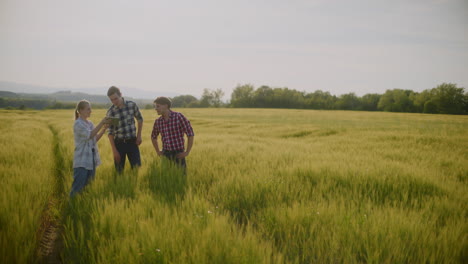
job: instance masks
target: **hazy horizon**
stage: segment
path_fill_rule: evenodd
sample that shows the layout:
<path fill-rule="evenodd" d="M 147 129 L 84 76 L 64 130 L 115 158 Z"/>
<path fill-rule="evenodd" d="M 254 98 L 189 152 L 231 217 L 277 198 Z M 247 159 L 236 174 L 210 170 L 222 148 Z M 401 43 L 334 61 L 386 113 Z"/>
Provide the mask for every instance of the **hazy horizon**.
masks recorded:
<path fill-rule="evenodd" d="M 222 89 L 228 98 L 237 84 L 267 85 L 271 87 L 282 87 L 309 92 L 321 90 L 337 95 L 353 92 L 360 96 L 369 93 L 383 93 L 388 89 L 406 89 L 418 92 L 435 87 L 444 82 L 456 83 L 460 87 L 468 88 L 468 35 L 465 30 L 468 23 L 468 2 L 460 0 L 396 1 L 301 1 L 268 1 L 262 0 L 226 2 L 208 0 L 171 2 L 167 1 L 64 1 L 48 0 L 39 2 L 28 0 L 11 1 L 5 0 L 0 3 L 0 81 L 49 87 L 64 87 L 85 89 L 115 85 L 126 88 L 125 93 L 132 97 L 132 90 L 154 93 L 190 94 L 199 97 L 204 89 Z"/>
<path fill-rule="evenodd" d="M 106 95 L 108 90 L 109 86 L 93 87 L 52 87 L 21 83 L 12 82 L 4 81 L 0 80 L 0 91 L 7 91 L 16 93 L 35 94 L 50 94 L 58 92 L 69 92 L 85 93 L 91 95 Z M 159 96 L 163 96 L 172 97 L 181 95 L 177 93 L 173 93 L 169 91 L 149 91 L 141 90 L 136 88 L 128 87 L 118 87 L 121 89 L 123 96 L 128 97 L 141 99 L 154 98 Z"/>

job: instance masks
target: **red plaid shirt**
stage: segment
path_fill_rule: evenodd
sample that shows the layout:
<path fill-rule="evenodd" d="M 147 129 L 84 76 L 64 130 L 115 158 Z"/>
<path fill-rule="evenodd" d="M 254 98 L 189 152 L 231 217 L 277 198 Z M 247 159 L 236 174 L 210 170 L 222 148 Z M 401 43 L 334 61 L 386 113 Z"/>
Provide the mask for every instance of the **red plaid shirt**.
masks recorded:
<path fill-rule="evenodd" d="M 171 151 L 180 150 L 184 150 L 184 133 L 188 136 L 194 136 L 194 133 L 189 121 L 182 113 L 170 111 L 169 120 L 165 120 L 162 116 L 155 120 L 155 121 L 151 136 L 153 139 L 157 138 L 159 134 L 161 134 L 163 146 L 163 150 Z"/>

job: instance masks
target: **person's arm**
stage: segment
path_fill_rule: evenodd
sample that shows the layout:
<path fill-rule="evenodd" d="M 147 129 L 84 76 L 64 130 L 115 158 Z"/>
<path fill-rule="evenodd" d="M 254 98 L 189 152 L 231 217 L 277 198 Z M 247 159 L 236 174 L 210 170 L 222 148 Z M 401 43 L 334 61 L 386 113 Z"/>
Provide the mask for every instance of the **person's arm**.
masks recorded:
<path fill-rule="evenodd" d="M 185 152 L 179 153 L 177 156 L 177 158 L 183 158 L 189 155 L 190 152 L 192 148 L 194 140 L 194 132 L 189 120 L 184 116 L 181 114 L 179 115 L 180 121 L 180 127 L 182 130 L 187 136 L 188 140 L 187 145 L 187 150 L 186 148 Z"/>
<path fill-rule="evenodd" d="M 143 118 L 141 113 L 137 105 L 135 103 L 134 106 L 134 117 L 136 118 L 137 122 L 137 135 L 136 144 L 139 145 L 142 143 L 142 136 L 141 138 L 143 123 Z"/>
<path fill-rule="evenodd" d="M 183 158 L 188 156 L 190 152 L 193 145 L 194 140 L 194 136 L 188 136 L 188 140 L 187 147 L 186 151 L 178 154 L 177 157 L 178 158 Z"/>
<path fill-rule="evenodd" d="M 138 127 L 137 134 L 136 144 L 139 145 L 142 143 L 142 136 L 141 138 L 142 131 L 143 121 L 137 120 Z"/>
<path fill-rule="evenodd" d="M 101 121 L 91 132 L 89 138 L 90 139 L 94 138 L 97 134 L 98 136 L 96 139 L 96 141 L 98 141 L 104 132 L 105 130 L 99 135 L 98 134 L 101 129 L 103 126 L 108 124 L 109 120 L 107 117 L 104 117 Z"/>
<path fill-rule="evenodd" d="M 155 138 L 152 137 L 152 143 L 157 154 L 159 156 L 163 155 L 162 151 L 159 148 L 158 141 L 158 137 L 157 134 Z"/>
<path fill-rule="evenodd" d="M 193 145 L 194 140 L 194 136 L 189 136 L 188 139 L 188 145 L 186 151 L 188 153 L 190 152 Z"/>
<path fill-rule="evenodd" d="M 120 163 L 120 155 L 116 148 L 114 138 L 115 140 L 115 134 L 118 129 L 118 127 L 113 125 L 111 125 L 108 130 L 108 138 L 110 143 L 114 158 L 114 161 L 118 163 L 119 161 Z M 107 111 L 106 116 L 111 117 L 115 117 L 115 116 L 112 111 L 112 107 Z"/>
<path fill-rule="evenodd" d="M 102 128 L 101 132 L 98 133 L 96 138 L 96 142 L 100 140 L 100 139 L 104 134 L 109 126 L 109 124 L 104 124 L 103 126 L 103 130 Z"/>
<path fill-rule="evenodd" d="M 158 140 L 159 132 L 157 124 L 157 120 L 155 120 L 155 122 L 153 126 L 153 129 L 151 135 L 151 140 L 154 148 L 158 156 L 161 156 L 163 154 L 161 150 L 159 149 Z"/>

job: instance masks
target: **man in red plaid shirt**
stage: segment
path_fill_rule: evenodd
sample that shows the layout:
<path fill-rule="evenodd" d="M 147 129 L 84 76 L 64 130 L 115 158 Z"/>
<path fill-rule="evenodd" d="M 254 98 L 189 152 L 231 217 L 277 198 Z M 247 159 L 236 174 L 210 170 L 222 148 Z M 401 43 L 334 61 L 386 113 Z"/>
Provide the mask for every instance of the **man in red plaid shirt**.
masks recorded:
<path fill-rule="evenodd" d="M 163 155 L 185 169 L 186 167 L 186 163 L 185 159 L 189 154 L 193 145 L 194 137 L 194 133 L 189 120 L 181 113 L 170 110 L 171 104 L 171 99 L 164 97 L 159 97 L 154 100 L 154 107 L 160 117 L 156 119 L 154 125 L 151 136 L 153 145 L 158 155 L 159 156 Z M 162 139 L 162 151 L 160 150 L 157 139 L 160 134 Z M 186 134 L 188 139 L 187 147 L 185 150 L 184 134 Z"/>

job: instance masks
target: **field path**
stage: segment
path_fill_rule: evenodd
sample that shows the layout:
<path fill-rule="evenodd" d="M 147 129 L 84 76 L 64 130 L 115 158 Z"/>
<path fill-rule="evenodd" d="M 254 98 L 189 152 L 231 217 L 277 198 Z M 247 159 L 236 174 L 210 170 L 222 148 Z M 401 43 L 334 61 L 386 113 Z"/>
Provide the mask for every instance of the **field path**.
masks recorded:
<path fill-rule="evenodd" d="M 38 253 L 39 258 L 42 263 L 62 263 L 60 253 L 63 247 L 63 243 L 61 234 L 63 229 L 61 227 L 60 223 L 55 221 L 46 221 L 41 222 L 43 232 L 40 238 Z M 49 201 L 45 215 L 52 210 L 57 206 L 53 201 Z"/>
<path fill-rule="evenodd" d="M 38 232 L 39 243 L 37 252 L 40 263 L 62 263 L 60 254 L 63 248 L 61 217 L 63 213 L 63 205 L 66 200 L 66 195 L 64 185 L 64 171 L 66 170 L 63 156 L 60 145 L 60 139 L 57 130 L 52 125 L 48 125 L 53 135 L 53 146 L 54 166 L 52 191 L 42 216 Z"/>

